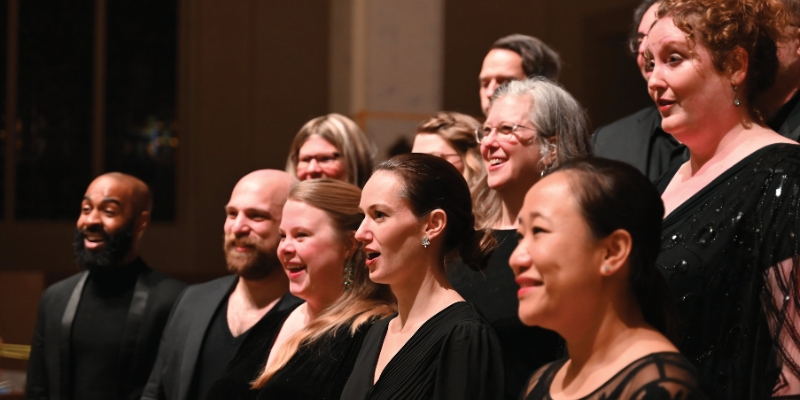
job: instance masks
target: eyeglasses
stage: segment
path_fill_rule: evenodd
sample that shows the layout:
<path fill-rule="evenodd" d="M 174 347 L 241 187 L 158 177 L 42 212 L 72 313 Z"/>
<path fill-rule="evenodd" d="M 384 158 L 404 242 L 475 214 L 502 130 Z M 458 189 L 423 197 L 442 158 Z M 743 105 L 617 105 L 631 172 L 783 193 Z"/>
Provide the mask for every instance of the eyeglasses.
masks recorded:
<path fill-rule="evenodd" d="M 518 124 L 509 125 L 507 124 L 501 124 L 500 126 L 494 127 L 488 125 L 477 127 L 475 131 L 476 137 L 479 143 L 490 136 L 493 131 L 496 131 L 496 140 L 503 142 L 507 142 L 511 140 L 512 137 L 515 137 L 515 132 L 519 129 L 523 129 L 534 130 L 534 128 L 525 126 Z"/>
<path fill-rule="evenodd" d="M 308 167 L 312 160 L 317 162 L 317 164 L 323 167 L 328 166 L 332 164 L 342 156 L 338 153 L 334 153 L 330 154 L 326 154 L 310 155 L 304 156 L 299 159 L 297 163 L 297 169 L 304 169 Z"/>

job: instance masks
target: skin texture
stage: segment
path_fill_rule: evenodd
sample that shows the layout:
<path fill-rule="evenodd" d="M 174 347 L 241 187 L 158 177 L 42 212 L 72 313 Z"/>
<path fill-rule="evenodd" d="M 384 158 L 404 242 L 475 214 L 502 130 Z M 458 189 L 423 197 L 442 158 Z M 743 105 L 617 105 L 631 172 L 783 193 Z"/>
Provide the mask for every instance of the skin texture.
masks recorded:
<path fill-rule="evenodd" d="M 487 54 L 483 62 L 481 71 L 479 75 L 481 108 L 485 114 L 488 114 L 490 100 L 496 88 L 508 81 L 525 79 L 525 74 L 522 65 L 522 57 L 518 54 L 510 50 L 504 49 L 492 49 Z"/>
<path fill-rule="evenodd" d="M 94 252 L 101 251 L 106 245 L 103 234 L 96 233 L 98 229 L 102 229 L 106 234 L 112 236 L 133 221 L 133 243 L 129 252 L 124 258 L 123 263 L 128 263 L 134 260 L 138 254 L 137 249 L 140 238 L 150 221 L 150 210 L 151 203 L 149 189 L 142 181 L 129 175 L 117 173 L 109 173 L 100 176 L 93 181 L 86 190 L 81 206 L 81 211 L 75 227 L 84 232 L 84 244 L 87 251 Z"/>
<path fill-rule="evenodd" d="M 660 3 L 655 3 L 650 6 L 643 16 L 638 27 L 637 32 L 642 39 L 639 45 L 636 61 L 640 71 L 645 80 L 648 80 L 651 72 L 646 63 L 644 55 L 647 48 L 647 37 L 650 30 L 657 18 L 657 11 Z"/>
<path fill-rule="evenodd" d="M 340 180 L 347 180 L 347 171 L 346 166 L 341 157 L 341 152 L 332 144 L 320 136 L 312 135 L 302 145 L 298 153 L 297 176 L 299 180 L 303 180 L 319 178 L 328 178 Z M 339 154 L 338 158 L 331 160 L 324 164 L 319 162 L 320 159 L 333 158 L 333 154 Z M 305 167 L 303 161 L 309 161 Z"/>
<path fill-rule="evenodd" d="M 421 153 L 434 155 L 445 159 L 452 164 L 463 174 L 464 172 L 464 165 L 463 161 L 454 148 L 444 139 L 440 135 L 431 133 L 418 133 L 415 137 L 412 149 L 412 153 Z"/>
<path fill-rule="evenodd" d="M 315 304 L 315 308 L 325 308 L 334 302 L 343 292 L 343 270 L 347 259 L 357 247 L 350 231 L 343 239 L 335 228 L 329 216 L 322 210 L 301 202 L 289 200 L 284 207 L 283 216 L 280 227 L 280 242 L 277 253 L 289 279 L 289 289 L 293 295 L 305 300 L 310 304 Z"/>

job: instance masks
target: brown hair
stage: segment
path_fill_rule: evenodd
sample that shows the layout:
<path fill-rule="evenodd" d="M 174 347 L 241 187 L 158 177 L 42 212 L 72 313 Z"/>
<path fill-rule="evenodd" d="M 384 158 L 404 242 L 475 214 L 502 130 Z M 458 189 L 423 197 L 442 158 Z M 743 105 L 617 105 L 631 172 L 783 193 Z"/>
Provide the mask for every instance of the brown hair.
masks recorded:
<path fill-rule="evenodd" d="M 308 138 L 314 135 L 321 137 L 336 147 L 340 152 L 346 166 L 347 174 L 347 181 L 362 188 L 373 171 L 373 156 L 374 150 L 372 144 L 355 122 L 341 114 L 333 113 L 309 120 L 297 133 L 290 147 L 285 170 L 297 179 L 296 173 L 299 150 Z"/>
<path fill-rule="evenodd" d="M 521 34 L 513 34 L 508 36 L 501 38 L 494 42 L 490 49 L 503 49 L 512 51 L 520 55 L 522 59 L 522 67 L 526 77 L 541 76 L 557 82 L 560 73 L 561 61 L 559 54 L 538 38 Z"/>
<path fill-rule="evenodd" d="M 456 168 L 449 162 L 439 157 L 418 153 L 412 153 L 396 156 L 378 165 L 375 171 L 386 171 L 395 174 L 402 183 L 403 189 L 400 196 L 407 201 L 413 214 L 419 219 L 438 209 L 444 210 L 447 217 L 447 225 L 444 230 L 443 257 L 447 260 L 458 254 L 471 269 L 482 270 L 487 266 L 489 257 L 497 242 L 487 229 L 476 230 L 471 197 L 466 181 Z"/>
<path fill-rule="evenodd" d="M 788 26 L 788 16 L 782 0 L 663 0 L 659 7 L 658 14 L 659 18 L 669 16 L 673 18 L 675 26 L 686 34 L 688 40 L 700 43 L 708 49 L 714 65 L 718 71 L 725 72 L 730 70 L 731 55 L 736 48 L 743 48 L 748 53 L 748 63 L 745 82 L 747 102 L 751 116 L 757 121 L 762 122 L 764 116 L 754 100 L 774 84 L 778 66 L 776 43 L 782 39 L 782 27 Z"/>
<path fill-rule="evenodd" d="M 312 320 L 278 349 L 272 349 L 278 352 L 271 366 L 263 371 L 253 384 L 253 388 L 260 388 L 291 359 L 299 347 L 313 342 L 345 325 L 350 325 L 351 334 L 355 332 L 361 325 L 389 315 L 395 311 L 395 300 L 388 285 L 376 284 L 369 279 L 369 273 L 364 263 L 364 253 L 357 248 L 349 260 L 353 266 L 353 282 L 351 290 L 343 293 L 335 302 Z M 289 192 L 288 199 L 304 203 L 324 211 L 333 222 L 335 228 L 345 241 L 351 238 L 363 220 L 364 215 L 358 211 L 361 194 L 360 188 L 348 183 L 327 178 L 325 179 L 313 179 L 300 182 Z"/>

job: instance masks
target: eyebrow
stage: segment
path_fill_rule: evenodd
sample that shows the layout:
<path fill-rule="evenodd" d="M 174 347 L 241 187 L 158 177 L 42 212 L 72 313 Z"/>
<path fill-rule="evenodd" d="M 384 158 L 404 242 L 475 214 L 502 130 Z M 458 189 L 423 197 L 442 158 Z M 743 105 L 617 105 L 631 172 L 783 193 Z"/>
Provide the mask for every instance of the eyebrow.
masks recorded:
<path fill-rule="evenodd" d="M 118 199 L 110 197 L 104 197 L 100 204 L 111 203 L 115 204 L 120 207 L 123 207 L 123 205 Z M 84 196 L 83 200 L 91 202 L 91 198 L 88 196 Z"/>
<path fill-rule="evenodd" d="M 541 218 L 549 222 L 551 220 L 539 212 L 537 211 L 533 211 L 528 214 L 528 217 L 531 219 L 538 218 L 536 217 Z"/>

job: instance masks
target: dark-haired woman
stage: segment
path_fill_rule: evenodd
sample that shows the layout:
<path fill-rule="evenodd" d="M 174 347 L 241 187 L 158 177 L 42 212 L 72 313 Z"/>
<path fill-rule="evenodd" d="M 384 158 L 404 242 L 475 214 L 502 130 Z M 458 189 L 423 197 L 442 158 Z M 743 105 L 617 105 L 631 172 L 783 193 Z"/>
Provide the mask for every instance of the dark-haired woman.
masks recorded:
<path fill-rule="evenodd" d="M 654 263 L 659 249 L 659 232 L 664 209 L 658 193 L 646 177 L 631 166 L 620 162 L 598 158 L 568 162 L 538 182 L 527 194 L 520 214 L 519 243 L 509 260 L 519 286 L 519 317 L 526 325 L 537 325 L 556 331 L 567 341 L 569 358 L 549 364 L 534 373 L 523 396 L 527 400 L 552 399 L 641 400 L 697 399 L 704 398 L 699 391 L 694 368 L 666 337 L 674 316 L 669 289 Z"/>
<path fill-rule="evenodd" d="M 352 374 L 341 397 L 350 400 L 375 399 L 497 399 L 503 396 L 503 368 L 497 337 L 472 304 L 466 303 L 447 281 L 444 269 L 446 259 L 458 253 L 468 264 L 478 268 L 483 267 L 494 242 L 486 232 L 475 230 L 469 188 L 457 169 L 444 159 L 426 154 L 407 154 L 395 157 L 379 165 L 365 186 L 359 206 L 366 215 L 356 234 L 366 253 L 370 279 L 377 283 L 388 284 L 397 298 L 398 312 L 395 316 L 377 322 L 367 334 Z"/>
<path fill-rule="evenodd" d="M 789 26 L 781 0 L 663 0 L 647 41 L 651 73 L 647 87 L 663 118 L 662 127 L 690 149 L 690 161 L 667 172 L 657 184 L 666 208 L 658 266 L 667 277 L 684 324 L 676 345 L 698 368 L 701 382 L 714 399 L 760 399 L 785 395 L 800 396 L 800 269 L 798 265 L 800 244 L 800 146 L 769 129 L 763 122 L 764 114 L 753 101 L 773 83 L 777 67 L 776 40 L 780 40 L 779 27 Z"/>

